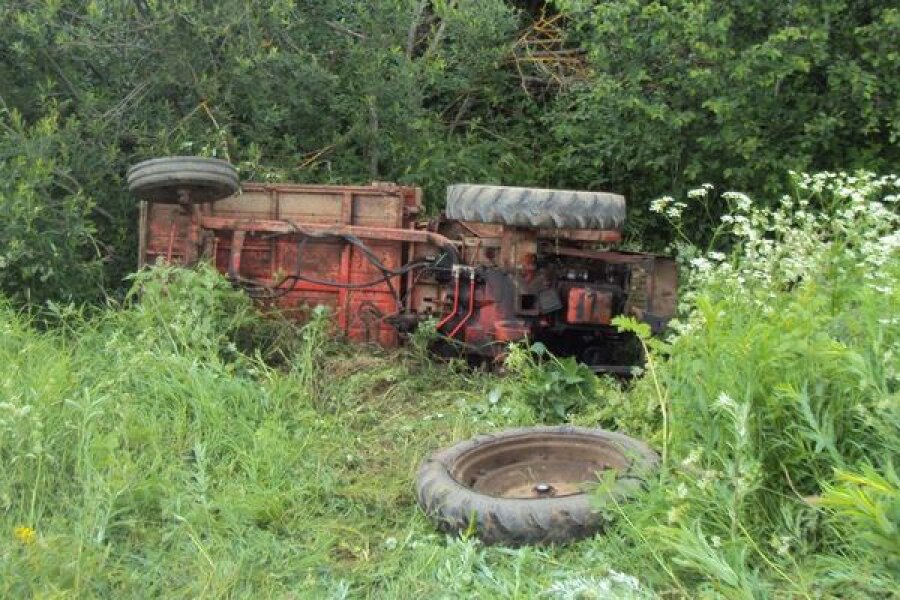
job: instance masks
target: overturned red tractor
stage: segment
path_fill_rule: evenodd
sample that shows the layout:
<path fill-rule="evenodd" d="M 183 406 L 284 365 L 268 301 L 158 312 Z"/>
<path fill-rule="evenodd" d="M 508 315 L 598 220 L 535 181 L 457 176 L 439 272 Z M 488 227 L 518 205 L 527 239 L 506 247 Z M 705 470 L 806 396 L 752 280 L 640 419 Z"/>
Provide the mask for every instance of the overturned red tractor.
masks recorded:
<path fill-rule="evenodd" d="M 426 319 L 435 319 L 446 349 L 455 348 L 472 358 L 497 359 L 511 340 L 539 341 L 557 355 L 571 355 L 600 372 L 627 373 L 639 359 L 629 339 L 610 324 L 615 315 L 633 315 L 658 333 L 675 313 L 677 273 L 673 260 L 648 254 L 609 250 L 609 246 L 620 242 L 626 207 L 623 196 L 606 193 L 505 187 L 488 185 L 453 185 L 448 188 L 445 215 L 430 220 L 422 219 L 421 189 L 382 183 L 365 186 L 335 186 L 251 183 L 240 184 L 235 168 L 221 160 L 191 157 L 168 157 L 141 162 L 128 171 L 129 189 L 140 199 L 139 264 L 163 260 L 184 265 L 207 259 L 265 306 L 302 320 L 311 306 L 331 306 L 338 330 L 352 340 L 393 346 Z"/>

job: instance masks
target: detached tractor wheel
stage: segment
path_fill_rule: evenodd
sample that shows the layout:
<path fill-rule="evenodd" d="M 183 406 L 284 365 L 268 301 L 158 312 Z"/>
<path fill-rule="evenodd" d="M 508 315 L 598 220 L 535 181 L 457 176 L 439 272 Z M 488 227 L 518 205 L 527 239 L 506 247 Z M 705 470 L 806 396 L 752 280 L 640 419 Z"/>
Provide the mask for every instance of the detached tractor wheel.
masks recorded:
<path fill-rule="evenodd" d="M 625 198 L 613 193 L 462 184 L 448 186 L 447 192 L 446 215 L 452 219 L 523 227 L 569 229 L 620 230 L 624 225 L 626 214 Z"/>
<path fill-rule="evenodd" d="M 128 169 L 127 180 L 129 189 L 138 199 L 153 202 L 168 203 L 191 202 L 195 203 L 214 202 L 235 194 L 241 189 L 237 170 L 227 161 L 211 158 L 177 156 L 153 159 L 141 162 Z"/>
<path fill-rule="evenodd" d="M 473 530 L 484 543 L 510 545 L 559 543 L 589 536 L 602 530 L 606 521 L 592 504 L 588 488 L 607 470 L 615 470 L 617 477 L 611 491 L 619 501 L 625 500 L 641 487 L 644 480 L 658 465 L 658 457 L 646 444 L 621 434 L 603 430 L 566 426 L 515 429 L 477 437 L 436 453 L 424 462 L 417 475 L 417 496 L 420 507 L 443 531 L 454 532 Z"/>

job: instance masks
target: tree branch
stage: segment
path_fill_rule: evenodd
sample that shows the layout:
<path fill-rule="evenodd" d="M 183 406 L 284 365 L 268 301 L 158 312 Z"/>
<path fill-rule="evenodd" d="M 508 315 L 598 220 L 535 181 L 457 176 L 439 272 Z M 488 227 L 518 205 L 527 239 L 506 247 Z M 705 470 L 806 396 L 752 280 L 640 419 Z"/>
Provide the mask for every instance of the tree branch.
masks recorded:
<path fill-rule="evenodd" d="M 413 18 L 407 35 L 406 54 L 407 58 L 412 58 L 418 36 L 418 29 L 420 25 L 422 17 L 428 5 L 430 0 L 421 0 L 417 6 L 413 15 Z"/>
<path fill-rule="evenodd" d="M 334 30 L 338 32 L 361 40 L 365 40 L 367 38 L 364 34 L 353 31 L 335 22 L 331 21 L 324 21 L 325 25 Z"/>

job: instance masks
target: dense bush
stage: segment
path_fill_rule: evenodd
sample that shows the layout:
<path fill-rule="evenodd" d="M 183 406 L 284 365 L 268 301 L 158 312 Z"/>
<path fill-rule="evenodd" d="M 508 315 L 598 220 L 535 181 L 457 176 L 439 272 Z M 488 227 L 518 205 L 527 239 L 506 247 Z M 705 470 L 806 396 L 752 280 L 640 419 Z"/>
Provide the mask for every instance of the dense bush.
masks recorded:
<path fill-rule="evenodd" d="M 492 392 L 494 401 L 498 401 L 504 393 L 519 399 L 534 411 L 534 418 L 540 423 L 557 423 L 564 422 L 594 401 L 597 381 L 592 370 L 572 357 L 558 358 L 549 353 L 542 343 L 528 345 L 512 344 L 504 363 L 510 377 L 506 385 Z"/>
<path fill-rule="evenodd" d="M 572 13 L 573 35 L 589 53 L 593 75 L 570 93 L 560 97 L 549 122 L 555 137 L 545 158 L 566 185 L 612 185 L 637 200 L 637 217 L 645 217 L 646 201 L 668 190 L 682 192 L 707 180 L 733 189 L 764 192 L 761 197 L 776 197 L 787 182 L 786 170 L 804 171 L 859 167 L 890 172 L 900 159 L 900 56 L 892 40 L 900 29 L 900 11 L 892 3 L 798 2 L 679 0 L 675 1 L 631 0 L 598 3 L 581 0 L 560 1 Z"/>
<path fill-rule="evenodd" d="M 40 331 L 5 302 L 0 303 L 0 503 L 0 597 L 222 597 L 415 597 L 534 594 L 549 586 L 561 556 L 579 557 L 577 552 L 526 551 L 512 561 L 503 549 L 486 551 L 473 540 L 446 540 L 414 507 L 410 484 L 415 464 L 435 446 L 488 427 L 525 424 L 528 411 L 486 403 L 487 377 L 397 354 L 322 343 L 324 320 L 314 320 L 304 331 L 290 330 L 289 363 L 276 371 L 254 353 L 240 353 L 239 340 L 243 328 L 269 326 L 224 279 L 210 268 L 197 271 L 160 267 L 138 274 L 133 297 L 141 300 L 92 312 L 90 319 L 74 308 L 60 309 L 58 328 Z"/>
<path fill-rule="evenodd" d="M 65 142 L 66 131 L 61 131 L 57 115 L 47 116 L 31 127 L 26 127 L 18 114 L 5 115 L 0 112 L 0 292 L 19 303 L 43 304 L 46 299 L 87 300 L 95 299 L 102 291 L 101 249 L 96 237 L 94 214 L 96 208 L 88 190 L 84 190 L 69 172 L 71 148 Z"/>
<path fill-rule="evenodd" d="M 171 153 L 218 155 L 239 164 L 243 178 L 355 183 L 391 179 L 424 186 L 431 210 L 440 208 L 446 183 L 464 181 L 614 190 L 630 196 L 632 239 L 665 243 L 671 233 L 647 211 L 649 200 L 663 193 L 682 191 L 702 174 L 714 183 L 767 192 L 782 184 L 785 168 L 888 168 L 897 162 L 899 59 L 892 44 L 900 16 L 888 1 L 857 4 L 802 1 L 793 3 L 623 0 L 598 3 L 582 1 L 418 0 L 199 3 L 194 0 L 37 3 L 15 0 L 0 5 L 0 118 L 7 124 L 15 112 L 23 124 L 0 131 L 0 148 L 29 148 L 47 137 L 45 120 L 55 121 L 55 181 L 33 170 L 38 197 L 59 199 L 62 183 L 76 201 L 60 206 L 97 241 L 107 284 L 121 290 L 122 277 L 134 268 L 136 210 L 122 183 L 126 166 L 140 159 Z M 84 297 L 86 290 L 74 276 L 32 299 Z M 40 239 L 26 249 L 41 267 L 60 258 Z M 0 181 L 21 177 L 14 161 L 0 161 Z M 9 286 L 32 286 L 11 271 Z M 25 149 L 29 165 L 42 153 Z M 91 262 L 80 253 L 76 265 Z M 10 254 L 4 238 L 0 254 Z"/>

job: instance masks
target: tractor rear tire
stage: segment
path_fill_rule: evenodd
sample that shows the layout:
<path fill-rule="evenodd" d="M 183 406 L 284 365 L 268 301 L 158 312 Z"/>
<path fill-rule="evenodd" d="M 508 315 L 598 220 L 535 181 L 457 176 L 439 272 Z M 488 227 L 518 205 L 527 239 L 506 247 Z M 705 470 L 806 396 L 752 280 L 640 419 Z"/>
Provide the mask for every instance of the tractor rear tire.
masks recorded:
<path fill-rule="evenodd" d="M 532 228 L 567 229 L 620 230 L 624 225 L 626 214 L 626 204 L 623 196 L 612 193 L 511 187 L 488 185 L 455 184 L 447 188 L 446 216 L 452 219 Z"/>
<path fill-rule="evenodd" d="M 625 501 L 643 486 L 644 480 L 657 466 L 658 456 L 644 443 L 615 432 L 569 426 L 541 426 L 508 430 L 471 439 L 434 454 L 423 463 L 417 475 L 417 500 L 424 513 L 435 521 L 440 529 L 454 533 L 470 531 L 486 544 L 519 545 L 560 543 L 592 535 L 602 530 L 609 521 L 593 506 L 591 494 L 585 490 L 586 482 L 597 481 L 597 473 L 607 469 L 616 470 L 616 478 L 608 492 L 619 501 Z"/>
<path fill-rule="evenodd" d="M 240 191 L 240 182 L 236 169 L 227 161 L 211 158 L 179 156 L 147 160 L 128 168 L 127 179 L 129 190 L 140 200 L 164 203 L 178 203 L 185 197 L 193 203 L 214 202 L 228 197 Z"/>

